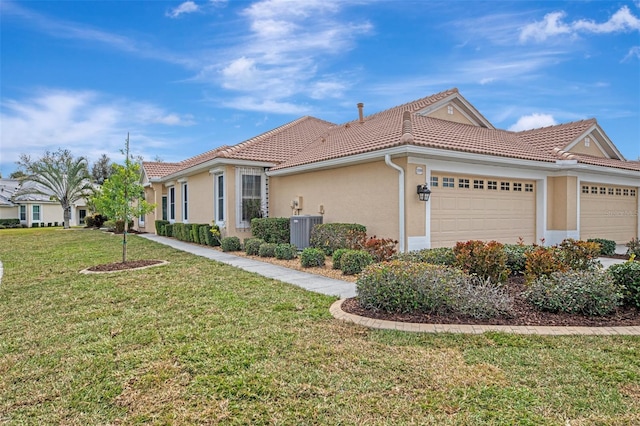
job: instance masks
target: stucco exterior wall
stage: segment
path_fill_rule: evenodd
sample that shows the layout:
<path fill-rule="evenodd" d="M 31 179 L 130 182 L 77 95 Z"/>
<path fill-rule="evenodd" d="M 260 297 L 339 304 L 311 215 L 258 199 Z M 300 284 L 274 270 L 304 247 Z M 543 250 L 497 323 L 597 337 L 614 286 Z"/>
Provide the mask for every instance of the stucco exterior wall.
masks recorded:
<path fill-rule="evenodd" d="M 603 158 L 605 156 L 598 146 L 596 140 L 596 139 L 593 135 L 589 135 L 589 146 L 585 146 L 585 138 L 581 139 L 577 144 L 572 147 L 569 151 L 574 153 L 590 155 L 591 156 L 599 157 Z"/>
<path fill-rule="evenodd" d="M 388 167 L 383 160 L 369 163 L 334 169 L 303 173 L 293 176 L 270 176 L 270 217 L 290 217 L 294 213 L 290 206 L 292 200 L 297 197 L 302 197 L 302 208 L 297 212 L 301 215 L 319 215 L 320 206 L 324 208 L 323 223 L 341 222 L 346 223 L 357 223 L 367 226 L 367 234 L 385 238 L 398 238 L 399 233 L 398 220 L 398 171 Z M 406 160 L 397 159 L 393 162 L 402 167 L 406 167 Z"/>
<path fill-rule="evenodd" d="M 15 219 L 19 218 L 19 207 L 15 206 L 11 207 L 0 207 L 0 219 Z"/>
<path fill-rule="evenodd" d="M 547 230 L 577 230 L 578 210 L 578 202 L 577 198 L 578 184 L 578 178 L 573 176 L 561 176 L 557 177 L 548 177 L 547 182 L 548 207 L 547 214 Z"/>
<path fill-rule="evenodd" d="M 450 103 L 428 114 L 429 117 L 465 124 L 474 125 L 470 120 L 466 118 L 454 104 Z M 453 114 L 448 114 L 448 107 L 449 105 L 453 106 Z"/>
<path fill-rule="evenodd" d="M 211 224 L 214 218 L 213 209 L 213 177 L 206 170 L 205 172 L 194 175 L 188 177 L 187 183 L 188 195 L 188 222 L 194 224 L 198 223 L 207 224 Z M 182 191 L 182 184 L 180 184 L 180 191 Z"/>

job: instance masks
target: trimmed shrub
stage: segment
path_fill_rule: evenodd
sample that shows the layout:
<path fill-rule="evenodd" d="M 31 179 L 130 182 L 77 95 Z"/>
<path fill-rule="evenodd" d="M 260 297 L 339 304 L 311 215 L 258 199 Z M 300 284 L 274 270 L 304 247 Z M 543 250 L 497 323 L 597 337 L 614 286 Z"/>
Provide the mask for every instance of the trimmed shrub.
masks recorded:
<path fill-rule="evenodd" d="M 275 253 L 275 257 L 278 259 L 289 260 L 293 259 L 297 257 L 297 249 L 295 245 L 286 243 L 276 244 Z"/>
<path fill-rule="evenodd" d="M 568 266 L 562 262 L 559 250 L 555 247 L 534 246 L 533 250 L 525 253 L 526 260 L 525 269 L 525 277 L 528 284 L 541 277 L 546 277 L 556 272 L 563 272 L 568 270 Z"/>
<path fill-rule="evenodd" d="M 523 293 L 526 300 L 538 309 L 553 312 L 563 312 L 573 314 L 581 314 L 589 316 L 598 316 L 607 315 L 623 302 L 623 295 L 620 288 L 609 273 L 600 271 L 570 271 L 566 272 L 555 272 L 548 276 L 542 276 L 533 282 L 528 290 Z"/>
<path fill-rule="evenodd" d="M 340 270 L 341 268 L 341 262 L 340 264 L 341 258 L 344 254 L 345 253 L 351 249 L 342 248 L 334 251 L 332 257 L 332 269 Z"/>
<path fill-rule="evenodd" d="M 456 258 L 452 248 L 442 247 L 443 248 L 423 249 L 418 251 L 414 251 L 406 253 L 396 253 L 393 257 L 394 260 L 401 260 L 405 261 L 429 263 L 429 264 L 453 266 L 456 262 Z"/>
<path fill-rule="evenodd" d="M 491 241 L 487 243 L 475 240 L 471 240 L 466 242 L 458 242 L 453 250 L 456 257 L 456 265 L 469 274 L 475 274 L 484 280 L 488 279 L 495 283 L 503 283 L 508 277 L 509 271 L 506 265 L 507 261 L 507 255 L 503 249 L 503 245 L 495 241 Z"/>
<path fill-rule="evenodd" d="M 12 227 L 15 225 L 20 225 L 20 220 L 16 218 L 14 219 L 0 219 L 0 225 L 2 225 L 6 227 Z"/>
<path fill-rule="evenodd" d="M 247 255 L 250 255 L 257 256 L 259 253 L 260 246 L 265 242 L 263 239 L 259 238 L 249 238 L 244 241 L 244 250 Z"/>
<path fill-rule="evenodd" d="M 219 226 L 215 224 L 207 226 L 205 234 L 205 244 L 209 246 L 221 246 L 221 234 Z"/>
<path fill-rule="evenodd" d="M 107 217 L 98 213 L 96 213 L 91 215 L 87 215 L 85 218 L 85 227 L 94 228 L 99 228 L 103 227 L 105 223 L 108 219 Z"/>
<path fill-rule="evenodd" d="M 277 245 L 278 244 L 272 243 L 263 243 L 259 246 L 259 250 L 258 255 L 261 257 L 275 257 L 275 252 Z"/>
<path fill-rule="evenodd" d="M 627 250 L 626 254 L 629 256 L 634 255 L 639 261 L 640 259 L 640 239 L 636 238 L 633 238 L 626 244 Z"/>
<path fill-rule="evenodd" d="M 393 261 L 370 265 L 361 272 L 356 283 L 359 302 L 364 308 L 396 313 L 422 313 L 441 314 L 450 312 L 480 318 L 484 318 L 507 314 L 511 308 L 511 301 L 505 290 L 488 281 L 478 281 L 478 277 L 470 277 L 457 268 L 420 262 Z"/>
<path fill-rule="evenodd" d="M 534 246 L 530 245 L 518 244 L 506 244 L 502 247 L 507 256 L 507 268 L 514 274 L 522 274 L 525 272 L 526 262 L 526 254 L 534 250 Z"/>
<path fill-rule="evenodd" d="M 237 237 L 233 236 L 231 237 L 226 237 L 221 240 L 221 247 L 223 252 L 241 251 L 241 246 L 240 239 Z"/>
<path fill-rule="evenodd" d="M 121 234 L 124 232 L 125 226 L 125 221 L 123 220 L 118 220 L 114 222 L 114 232 L 117 234 Z M 133 222 L 132 220 L 128 222 L 127 231 L 130 231 L 133 227 Z M 41 224 L 42 227 L 45 224 Z"/>
<path fill-rule="evenodd" d="M 624 301 L 627 304 L 640 308 L 640 262 L 631 260 L 624 263 L 613 265 L 607 269 L 608 271 L 619 286 L 623 288 Z"/>
<path fill-rule="evenodd" d="M 251 231 L 254 238 L 259 238 L 269 243 L 290 243 L 290 218 L 255 218 L 251 220 Z"/>
<path fill-rule="evenodd" d="M 589 242 L 571 239 L 565 239 L 559 246 L 562 261 L 571 269 L 576 270 L 593 270 L 597 268 L 599 264 L 598 258 L 600 251 L 600 245 L 594 242 Z"/>
<path fill-rule="evenodd" d="M 198 235 L 199 243 L 203 245 L 207 245 L 212 246 L 213 244 L 212 226 L 207 224 L 202 224 L 198 225 Z"/>
<path fill-rule="evenodd" d="M 318 248 L 314 248 L 310 247 L 304 249 L 300 255 L 301 263 L 301 267 L 314 267 L 323 266 L 325 263 L 325 252 Z"/>
<path fill-rule="evenodd" d="M 358 224 L 338 223 L 329 223 L 325 224 L 318 224 L 313 227 L 310 237 L 310 247 L 322 249 L 325 254 L 329 256 L 336 250 L 340 248 L 352 248 L 352 241 L 360 237 L 360 235 L 366 235 L 366 227 Z"/>
<path fill-rule="evenodd" d="M 587 239 L 587 242 L 593 242 L 599 244 L 600 248 L 600 255 L 605 256 L 611 256 L 615 255 L 616 242 L 612 240 L 603 239 L 599 238 L 592 239 Z"/>
<path fill-rule="evenodd" d="M 155 223 L 155 227 L 156 233 L 157 235 L 166 236 L 165 229 L 166 229 L 166 225 L 170 223 L 169 221 L 163 220 L 156 220 Z"/>
<path fill-rule="evenodd" d="M 358 274 L 367 266 L 373 263 L 374 259 L 372 255 L 368 252 L 364 250 L 348 250 L 341 256 L 339 261 L 340 265 L 340 268 L 345 275 L 351 275 Z"/>
<path fill-rule="evenodd" d="M 174 237 L 174 224 L 169 223 L 164 226 L 164 230 L 165 230 L 163 235 L 169 237 Z"/>
<path fill-rule="evenodd" d="M 190 240 L 193 242 L 197 244 L 201 244 L 200 239 L 199 230 L 200 224 L 191 224 L 190 229 Z"/>

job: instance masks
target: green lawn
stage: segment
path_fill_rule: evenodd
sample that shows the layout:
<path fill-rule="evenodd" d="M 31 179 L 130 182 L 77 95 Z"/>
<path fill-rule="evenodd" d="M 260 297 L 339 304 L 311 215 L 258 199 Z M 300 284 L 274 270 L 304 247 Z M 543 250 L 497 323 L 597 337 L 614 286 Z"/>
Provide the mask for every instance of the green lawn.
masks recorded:
<path fill-rule="evenodd" d="M 122 239 L 97 231 L 49 229 L 0 230 L 0 258 L 5 268 L 0 290 L 0 424 L 53 424 L 76 425 L 115 424 L 371 424 L 426 424 L 625 425 L 640 424 L 640 337 L 570 337 L 526 336 L 492 333 L 481 335 L 413 334 L 371 330 L 334 320 L 327 311 L 333 299 L 168 248 L 132 235 L 129 240 L 129 259 L 170 259 L 169 265 L 139 271 L 104 275 L 82 275 L 77 272 L 89 266 L 120 260 Z"/>

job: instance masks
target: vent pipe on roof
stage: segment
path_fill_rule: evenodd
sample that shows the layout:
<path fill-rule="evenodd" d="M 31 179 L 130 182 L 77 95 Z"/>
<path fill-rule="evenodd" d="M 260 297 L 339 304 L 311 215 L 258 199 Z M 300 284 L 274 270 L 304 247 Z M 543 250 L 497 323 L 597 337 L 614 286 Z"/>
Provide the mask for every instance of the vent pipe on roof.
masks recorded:
<path fill-rule="evenodd" d="M 357 105 L 359 112 L 359 121 L 361 124 L 364 123 L 363 109 L 364 105 L 363 103 L 358 103 Z"/>

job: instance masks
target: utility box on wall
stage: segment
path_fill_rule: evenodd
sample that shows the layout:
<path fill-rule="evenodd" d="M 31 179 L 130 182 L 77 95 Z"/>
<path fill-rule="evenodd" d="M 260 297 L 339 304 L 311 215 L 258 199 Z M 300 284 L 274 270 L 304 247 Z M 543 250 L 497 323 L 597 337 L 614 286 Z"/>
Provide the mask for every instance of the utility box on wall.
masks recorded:
<path fill-rule="evenodd" d="M 323 216 L 313 216 L 306 215 L 302 216 L 294 216 L 290 217 L 290 243 L 294 245 L 301 250 L 310 246 L 310 234 L 314 225 L 323 223 Z"/>

